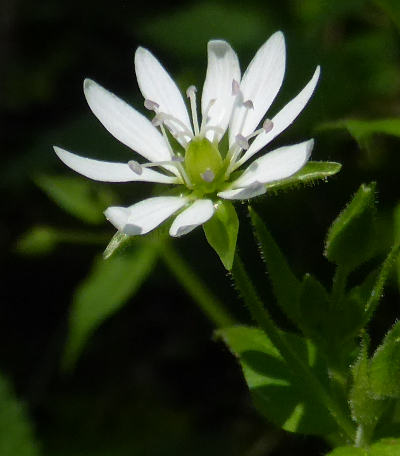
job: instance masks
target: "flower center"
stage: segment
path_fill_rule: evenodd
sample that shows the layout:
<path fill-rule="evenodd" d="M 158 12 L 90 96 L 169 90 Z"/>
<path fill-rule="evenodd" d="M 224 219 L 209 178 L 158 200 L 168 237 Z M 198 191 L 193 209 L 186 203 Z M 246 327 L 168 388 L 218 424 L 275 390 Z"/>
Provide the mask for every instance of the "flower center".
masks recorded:
<path fill-rule="evenodd" d="M 204 193 L 211 193 L 217 188 L 224 174 L 224 170 L 223 161 L 217 146 L 211 143 L 208 139 L 200 137 L 194 137 L 188 146 L 185 155 L 185 161 L 184 165 L 189 178 L 194 188 Z"/>

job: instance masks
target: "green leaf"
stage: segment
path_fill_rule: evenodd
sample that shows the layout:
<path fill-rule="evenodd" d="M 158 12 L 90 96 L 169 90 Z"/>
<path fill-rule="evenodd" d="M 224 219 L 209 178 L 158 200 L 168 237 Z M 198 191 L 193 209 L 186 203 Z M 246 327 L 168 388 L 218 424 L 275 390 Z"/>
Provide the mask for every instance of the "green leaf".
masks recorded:
<path fill-rule="evenodd" d="M 278 191 L 290 189 L 303 185 L 313 185 L 321 180 L 326 181 L 328 177 L 337 174 L 340 170 L 342 166 L 340 163 L 334 162 L 325 162 L 309 161 L 302 169 L 292 176 L 286 179 L 266 184 L 267 191 Z"/>
<path fill-rule="evenodd" d="M 299 315 L 298 308 L 298 295 L 300 288 L 300 282 L 292 272 L 284 256 L 278 246 L 261 219 L 253 209 L 249 208 L 251 219 L 260 248 L 263 259 L 265 261 L 275 296 L 279 305 L 286 314 L 293 322 L 297 324 Z"/>
<path fill-rule="evenodd" d="M 395 207 L 394 214 L 394 239 L 395 245 L 400 245 L 400 204 L 399 204 Z M 400 290 L 400 258 L 398 258 L 397 261 L 397 276 L 398 286 Z"/>
<path fill-rule="evenodd" d="M 0 375 L 0 400 L 1 404 L 0 411 L 0 452 L 1 456 L 37 456 L 40 454 L 37 442 L 35 440 L 31 424 L 24 405 L 16 398 L 11 386 L 4 376 Z"/>
<path fill-rule="evenodd" d="M 228 201 L 223 201 L 218 201 L 216 210 L 214 216 L 206 223 L 203 226 L 204 231 L 208 242 L 218 255 L 227 270 L 231 270 L 234 258 L 236 248 L 236 244 L 239 226 L 239 221 L 235 210 L 232 204 Z"/>
<path fill-rule="evenodd" d="M 364 426 L 364 433 L 366 429 L 373 430 L 377 423 L 384 409 L 386 402 L 374 397 L 370 387 L 368 349 L 368 340 L 365 334 L 360 348 L 360 352 L 357 360 L 352 367 L 353 384 L 349 396 L 349 401 L 353 418 L 358 424 Z"/>
<path fill-rule="evenodd" d="M 394 325 L 394 326 L 386 335 L 383 342 L 376 351 L 370 363 L 370 377 L 371 389 L 374 394 L 379 397 L 385 397 L 400 398 L 400 321 Z"/>
<path fill-rule="evenodd" d="M 370 454 L 367 450 L 363 448 L 359 448 L 351 446 L 347 446 L 345 447 L 339 447 L 334 450 L 326 455 L 327 456 L 370 456 Z"/>
<path fill-rule="evenodd" d="M 221 337 L 231 350 L 239 359 L 245 378 L 255 404 L 259 411 L 269 420 L 288 431 L 306 434 L 326 434 L 333 431 L 336 426 L 326 409 L 319 405 L 308 385 L 293 373 L 264 332 L 258 329 L 242 326 L 239 326 L 216 331 L 217 337 Z M 315 373 L 321 377 L 323 372 L 315 348 L 312 343 L 298 336 L 290 335 L 290 341 L 292 346 L 303 360 L 312 367 Z"/>
<path fill-rule="evenodd" d="M 392 249 L 387 257 L 383 263 L 380 270 L 376 281 L 365 307 L 364 322 L 364 326 L 368 323 L 376 309 L 377 305 L 378 305 L 383 293 L 384 287 L 389 276 L 398 257 L 400 249 L 400 245 L 395 245 Z"/>
<path fill-rule="evenodd" d="M 110 189 L 104 187 L 103 185 L 86 180 L 80 177 L 70 177 L 58 176 L 40 175 L 35 178 L 35 183 L 57 204 L 68 213 L 90 224 L 99 224 L 104 222 L 105 218 L 103 212 L 115 199 L 113 194 Z"/>
<path fill-rule="evenodd" d="M 135 294 L 152 270 L 158 255 L 158 246 L 154 243 L 144 242 L 139 246 L 123 255 L 119 255 L 106 260 L 99 258 L 95 261 L 92 270 L 86 280 L 80 285 L 75 294 L 69 318 L 69 332 L 63 360 L 64 368 L 71 369 L 79 356 L 88 338 L 101 323 L 115 313 Z"/>
<path fill-rule="evenodd" d="M 346 119 L 337 121 L 329 122 L 322 124 L 317 128 L 320 130 L 347 129 L 348 131 L 358 143 L 362 147 L 371 136 L 375 134 L 385 134 L 400 137 L 400 118 L 389 118 L 385 119 L 368 120 L 352 119 Z"/>
<path fill-rule="evenodd" d="M 400 456 L 400 439 L 388 438 L 379 441 L 371 446 L 369 450 L 369 456 Z"/>
<path fill-rule="evenodd" d="M 326 342 L 330 342 L 330 326 L 331 322 L 329 313 L 330 309 L 329 305 L 330 301 L 329 295 L 319 281 L 309 274 L 306 274 L 301 285 L 299 300 L 299 325 L 306 336 L 310 338 L 320 345 L 325 346 Z"/>
<path fill-rule="evenodd" d="M 351 201 L 332 224 L 327 236 L 324 253 L 328 260 L 342 267 L 348 272 L 350 272 L 369 258 L 373 252 L 374 228 L 374 218 L 376 210 L 375 205 L 375 182 L 368 185 L 363 183 Z"/>
<path fill-rule="evenodd" d="M 400 9 L 399 5 L 398 0 L 375 0 L 375 3 L 383 9 L 386 13 L 392 20 L 399 30 L 400 32 Z"/>

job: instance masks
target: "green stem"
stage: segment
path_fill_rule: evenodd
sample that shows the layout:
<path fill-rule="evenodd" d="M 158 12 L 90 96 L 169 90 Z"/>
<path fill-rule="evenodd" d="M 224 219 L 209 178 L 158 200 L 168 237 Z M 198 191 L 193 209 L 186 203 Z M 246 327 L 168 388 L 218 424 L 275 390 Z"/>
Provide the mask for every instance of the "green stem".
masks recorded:
<path fill-rule="evenodd" d="M 308 365 L 301 360 L 286 339 L 275 325 L 268 312 L 263 305 L 251 281 L 246 272 L 238 254 L 236 254 L 232 270 L 232 275 L 239 290 L 253 317 L 280 353 L 290 367 L 309 384 L 311 390 L 318 396 L 320 401 L 329 411 L 339 427 L 343 430 L 350 439 L 354 442 L 355 432 L 355 428 L 353 423 L 340 404 L 335 401 L 325 389 Z"/>
<path fill-rule="evenodd" d="M 169 245 L 165 243 L 160 252 L 165 263 L 181 284 L 210 320 L 214 323 L 216 327 L 225 327 L 232 326 L 236 323 L 224 306 L 211 292 L 191 268 L 187 262 Z"/>

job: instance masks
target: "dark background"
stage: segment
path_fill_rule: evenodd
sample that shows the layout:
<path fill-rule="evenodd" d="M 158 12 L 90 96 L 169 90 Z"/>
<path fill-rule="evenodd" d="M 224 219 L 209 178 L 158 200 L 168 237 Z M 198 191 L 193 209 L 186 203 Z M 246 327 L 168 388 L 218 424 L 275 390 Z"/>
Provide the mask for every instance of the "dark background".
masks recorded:
<path fill-rule="evenodd" d="M 376 180 L 384 245 L 392 242 L 391 212 L 399 200 L 399 139 L 377 134 L 359 145 L 346 130 L 319 131 L 318 126 L 324 122 L 351 117 L 366 119 L 400 116 L 399 9 L 395 2 L 355 0 L 249 1 L 242 7 L 239 2 L 208 2 L 192 1 L 168 3 L 113 1 L 1 0 L 0 9 L 0 125 L 2 212 L 0 235 L 3 266 L 0 317 L 0 367 L 26 405 L 42 454 L 51 456 L 84 455 L 247 455 L 323 454 L 328 448 L 321 440 L 287 434 L 266 423 L 254 410 L 238 365 L 224 346 L 212 339 L 213 327 L 161 262 L 135 296 L 93 334 L 73 372 L 67 375 L 59 370 L 67 331 L 68 313 L 75 287 L 87 276 L 94 256 L 104 249 L 106 241 L 93 245 L 61 243 L 42 256 L 20 248 L 18 243 L 33 227 L 43 225 L 80 230 L 86 225 L 61 209 L 35 184 L 35 176 L 71 174 L 55 157 L 51 147 L 54 143 L 83 155 L 113 160 L 128 154 L 100 125 L 87 107 L 82 90 L 83 78 L 91 77 L 141 110 L 143 102 L 134 77 L 133 58 L 137 45 L 152 49 L 184 89 L 192 83 L 201 88 L 206 68 L 206 42 L 213 38 L 227 39 L 238 53 L 243 70 L 259 46 L 277 29 L 285 33 L 288 57 L 285 83 L 271 111 L 275 112 L 304 86 L 319 63 L 322 67 L 322 77 L 315 96 L 297 122 L 275 142 L 273 147 L 315 137 L 314 160 L 340 161 L 344 169 L 327 183 L 257 200 L 256 207 L 299 275 L 311 270 L 328 286 L 333 269 L 322 256 L 325 231 L 361 183 Z M 238 319 L 249 321 L 221 264 L 199 230 L 173 244 Z M 239 248 L 265 299 L 273 305 L 273 298 L 251 232 L 245 206 L 239 205 L 240 229 Z M 372 331 L 378 338 L 398 314 L 396 283 L 392 281 Z M 126 206 L 149 194 L 150 187 L 128 184 L 112 188 Z M 95 229 L 110 239 L 114 230 L 105 223 Z M 0 423 L 0 441 L 9 438 Z"/>

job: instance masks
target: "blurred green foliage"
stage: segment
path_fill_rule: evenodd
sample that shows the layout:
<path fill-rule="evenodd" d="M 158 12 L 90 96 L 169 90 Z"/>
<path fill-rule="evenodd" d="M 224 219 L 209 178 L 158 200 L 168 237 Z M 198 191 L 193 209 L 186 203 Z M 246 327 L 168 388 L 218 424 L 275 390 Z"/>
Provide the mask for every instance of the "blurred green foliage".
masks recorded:
<path fill-rule="evenodd" d="M 0 170 L 2 188 L 11 203 L 5 204 L 1 228 L 6 273 L 1 328 L 3 350 L 0 361 L 11 373 L 31 412 L 43 454 L 51 456 L 222 454 L 323 454 L 326 445 L 301 438 L 283 436 L 249 411 L 247 392 L 234 361 L 213 344 L 211 353 L 221 353 L 215 360 L 201 349 L 213 330 L 181 295 L 173 276 L 182 281 L 187 292 L 216 325 L 235 318 L 208 305 L 222 300 L 235 316 L 243 313 L 216 258 L 198 233 L 176 242 L 172 251 L 162 245 L 159 262 L 157 249 L 140 242 L 118 258 L 104 261 L 99 258 L 114 230 L 103 222 L 102 212 L 110 203 L 130 204 L 151 193 L 149 185 L 112 185 L 89 183 L 71 174 L 55 159 L 50 145 L 59 144 L 90 157 L 113 159 L 132 156 L 107 133 L 90 114 L 80 87 L 85 76 L 93 77 L 140 109 L 142 101 L 133 76 L 133 51 L 139 45 L 150 47 L 184 88 L 193 83 L 201 87 L 205 71 L 207 40 L 214 38 L 227 39 L 239 53 L 243 69 L 259 45 L 278 28 L 285 32 L 289 61 L 284 86 L 272 108 L 273 114 L 300 89 L 317 63 L 322 65 L 322 80 L 309 107 L 279 141 L 286 144 L 317 135 L 313 159 L 343 163 L 342 172 L 328 183 L 274 196 L 273 189 L 253 204 L 286 252 L 292 272 L 318 269 L 322 287 L 331 279 L 332 267 L 319 258 L 324 234 L 331 221 L 363 182 L 376 181 L 382 208 L 376 214 L 376 253 L 381 261 L 399 232 L 398 156 L 400 81 L 400 3 L 396 0 L 281 1 L 213 2 L 192 1 L 170 5 L 116 3 L 111 6 L 103 1 L 39 2 L 7 0 L 0 5 L 1 40 L 0 45 L 0 111 L 5 120 L 0 133 L 4 164 Z M 393 255 L 380 272 L 374 258 L 350 275 L 349 299 L 361 301 L 374 289 L 377 299 L 382 295 L 383 282 L 390 281 L 384 306 L 378 309 L 370 343 L 374 349 L 399 313 L 390 275 Z M 37 455 L 28 419 L 6 383 L 1 388 L 5 429 L 0 436 L 0 455 Z M 251 252 L 254 247 L 242 209 L 238 207 L 240 226 L 238 243 L 251 268 L 262 268 Z M 307 409 L 287 401 L 280 420 L 290 416 L 286 429 L 307 424 Z M 290 295 L 269 270 L 279 305 L 290 321 Z M 66 345 L 70 367 L 80 354 L 83 358 L 68 378 L 60 378 L 58 370 Z M 277 358 L 277 374 L 266 387 L 284 391 L 290 381 Z M 376 444 L 370 456 L 396 454 L 398 443 L 392 440 Z M 332 454 L 365 454 L 364 450 L 342 449 Z M 19 253 L 36 255 L 36 260 L 15 257 L 16 239 Z M 287 267 L 278 253 L 275 265 L 280 272 Z M 267 261 L 276 250 L 270 240 Z M 291 324 L 275 309 L 284 326 Z M 70 314 L 69 332 L 64 326 Z M 260 406 L 269 418 L 268 407 Z M 356 141 L 349 140 L 345 128 Z M 272 296 L 263 288 L 267 300 Z"/>

